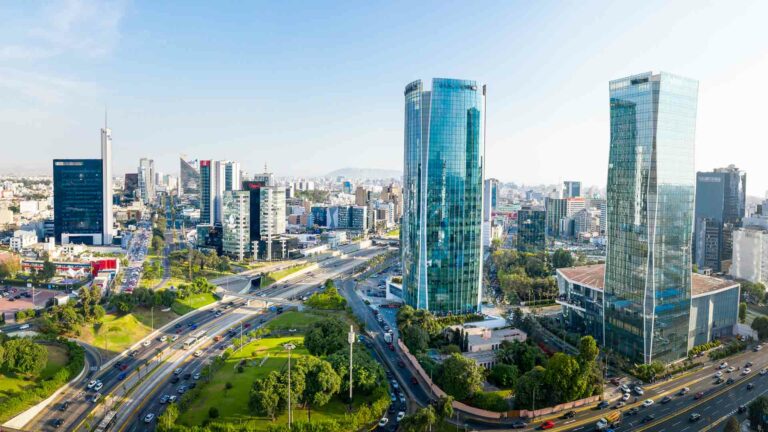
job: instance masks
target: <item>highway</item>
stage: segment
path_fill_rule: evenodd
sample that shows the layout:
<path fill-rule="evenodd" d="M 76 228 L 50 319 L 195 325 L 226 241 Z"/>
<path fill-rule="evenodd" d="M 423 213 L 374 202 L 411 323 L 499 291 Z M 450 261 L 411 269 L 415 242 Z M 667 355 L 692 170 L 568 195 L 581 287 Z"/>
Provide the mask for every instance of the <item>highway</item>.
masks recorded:
<path fill-rule="evenodd" d="M 159 398 L 165 394 L 179 396 L 179 387 L 189 385 L 194 379 L 182 379 L 187 372 L 193 375 L 201 369 L 204 363 L 222 352 L 222 348 L 230 344 L 229 339 L 225 337 L 221 342 L 204 344 L 199 348 L 181 351 L 158 370 L 152 380 L 145 381 L 133 390 L 137 397 L 132 397 L 130 402 L 121 408 L 114 430 L 143 431 L 153 431 L 157 420 L 166 405 L 160 403 Z M 377 254 L 382 253 L 387 249 L 372 247 L 342 257 L 324 261 L 320 268 L 309 271 L 286 282 L 279 282 L 263 289 L 259 289 L 253 298 L 258 300 L 260 294 L 271 298 L 303 295 L 320 286 L 325 280 L 336 278 L 349 272 Z M 241 318 L 255 328 L 274 316 L 256 308 L 250 308 L 255 317 Z M 223 333 L 236 323 L 230 322 L 225 325 L 218 325 L 207 333 L 209 337 Z M 181 380 L 177 383 L 170 382 L 174 370 L 182 366 Z M 144 417 L 150 413 L 154 414 L 154 419 L 148 423 L 143 422 Z M 194 357 L 193 353 L 198 349 L 204 351 L 200 357 Z"/>
<path fill-rule="evenodd" d="M 730 373 L 724 368 L 722 379 L 726 381 L 717 385 L 715 375 L 719 371 L 718 366 L 719 362 L 708 362 L 683 378 L 662 383 L 648 390 L 641 397 L 633 394 L 629 404 L 621 408 L 624 415 L 622 424 L 613 429 L 617 431 L 650 431 L 657 432 L 696 431 L 701 430 L 736 411 L 740 405 L 747 404 L 768 389 L 768 374 L 760 376 L 760 370 L 768 367 L 768 355 L 765 351 L 755 352 L 750 350 L 726 359 L 731 366 L 741 368 Z M 557 427 L 552 430 L 562 431 L 590 431 L 599 417 L 607 413 L 607 409 L 601 411 L 594 408 L 579 413 L 576 418 L 566 421 L 556 419 Z M 745 376 L 741 374 L 747 362 L 752 362 L 751 372 Z M 653 405 L 644 409 L 641 405 L 646 398 L 654 400 Z M 694 422 L 688 421 L 692 413 L 699 414 L 702 419 Z M 678 394 L 684 386 L 690 390 L 684 395 Z M 754 383 L 754 389 L 746 390 L 748 383 Z M 633 407 L 639 407 L 636 414 L 629 413 Z M 671 399 L 665 403 L 661 402 L 666 395 Z M 734 380 L 734 384 L 726 384 L 729 378 Z M 611 405 L 612 410 L 616 404 L 615 400 Z M 636 396 L 639 403 L 633 403 Z"/>

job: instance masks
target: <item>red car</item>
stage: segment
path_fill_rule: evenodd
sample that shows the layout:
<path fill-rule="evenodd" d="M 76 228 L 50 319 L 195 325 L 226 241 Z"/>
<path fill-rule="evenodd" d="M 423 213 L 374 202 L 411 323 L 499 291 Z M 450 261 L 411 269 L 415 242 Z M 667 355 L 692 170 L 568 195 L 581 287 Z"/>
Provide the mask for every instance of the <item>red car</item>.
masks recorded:
<path fill-rule="evenodd" d="M 400 368 L 404 368 L 405 367 L 405 363 L 401 360 L 399 362 L 398 360 L 398 365 Z"/>
<path fill-rule="evenodd" d="M 252 325 L 250 323 L 246 323 L 245 325 L 244 323 L 244 328 L 248 328 Z"/>
<path fill-rule="evenodd" d="M 701 399 L 704 395 L 704 393 L 703 392 L 699 392 L 695 394 L 694 399 L 696 400 Z"/>
<path fill-rule="evenodd" d="M 413 375 L 410 379 L 411 383 L 414 384 L 418 384 L 417 378 L 414 376 Z"/>
<path fill-rule="evenodd" d="M 128 365 L 127 364 L 123 364 L 119 366 L 119 368 L 121 371 L 125 371 L 128 367 Z"/>
<path fill-rule="evenodd" d="M 391 351 L 395 351 L 394 345 L 390 343 L 388 346 L 390 350 Z"/>
<path fill-rule="evenodd" d="M 551 420 L 548 420 L 541 424 L 541 425 L 539 429 L 544 430 L 550 429 L 554 428 L 555 424 L 555 422 Z"/>

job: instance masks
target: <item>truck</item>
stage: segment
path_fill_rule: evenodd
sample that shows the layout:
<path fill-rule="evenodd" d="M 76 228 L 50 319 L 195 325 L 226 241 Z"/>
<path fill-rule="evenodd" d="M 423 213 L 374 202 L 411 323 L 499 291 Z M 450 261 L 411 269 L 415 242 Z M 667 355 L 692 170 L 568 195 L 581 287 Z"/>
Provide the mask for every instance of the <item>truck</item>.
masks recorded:
<path fill-rule="evenodd" d="M 595 426 L 595 431 L 604 431 L 610 428 L 618 426 L 621 422 L 621 411 L 615 410 L 609 413 L 604 417 L 599 419 Z"/>
<path fill-rule="evenodd" d="M 384 340 L 387 343 L 392 343 L 393 339 L 393 335 L 391 331 L 390 332 L 386 332 L 383 334 Z"/>

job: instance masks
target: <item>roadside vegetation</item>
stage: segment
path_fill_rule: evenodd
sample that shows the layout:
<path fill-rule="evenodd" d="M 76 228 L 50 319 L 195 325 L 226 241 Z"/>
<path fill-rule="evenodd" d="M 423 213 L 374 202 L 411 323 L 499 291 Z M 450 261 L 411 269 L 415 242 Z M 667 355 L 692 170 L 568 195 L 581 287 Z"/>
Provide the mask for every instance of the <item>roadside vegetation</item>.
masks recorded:
<path fill-rule="evenodd" d="M 212 279 L 233 274 L 233 269 L 229 258 L 225 256 L 219 257 L 215 252 L 209 251 L 202 251 L 194 249 L 174 251 L 169 254 L 170 273 L 171 277 L 188 282 L 192 282 L 198 278 Z"/>
<path fill-rule="evenodd" d="M 324 285 L 324 290 L 313 294 L 305 301 L 305 305 L 315 309 L 326 310 L 344 310 L 346 304 L 346 300 L 339 293 L 332 279 L 327 279 Z"/>
<path fill-rule="evenodd" d="M 260 287 L 264 288 L 288 276 L 306 268 L 313 264 L 309 263 L 304 263 L 273 272 L 270 272 L 263 276 L 262 277 L 260 283 Z"/>

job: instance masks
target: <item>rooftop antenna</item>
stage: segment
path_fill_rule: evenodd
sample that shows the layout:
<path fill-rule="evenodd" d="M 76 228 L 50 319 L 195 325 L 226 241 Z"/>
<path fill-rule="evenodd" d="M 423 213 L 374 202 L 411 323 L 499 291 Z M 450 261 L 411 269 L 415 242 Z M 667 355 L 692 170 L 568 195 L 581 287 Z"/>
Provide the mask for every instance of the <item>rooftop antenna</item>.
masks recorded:
<path fill-rule="evenodd" d="M 264 172 L 266 173 L 268 172 L 267 168 L 267 164 L 265 161 L 264 168 Z"/>
<path fill-rule="evenodd" d="M 107 111 L 107 107 L 105 104 L 105 131 L 108 127 L 108 118 Z"/>

